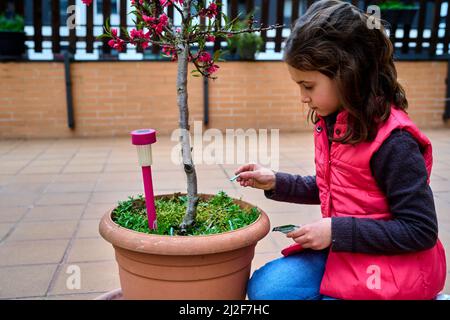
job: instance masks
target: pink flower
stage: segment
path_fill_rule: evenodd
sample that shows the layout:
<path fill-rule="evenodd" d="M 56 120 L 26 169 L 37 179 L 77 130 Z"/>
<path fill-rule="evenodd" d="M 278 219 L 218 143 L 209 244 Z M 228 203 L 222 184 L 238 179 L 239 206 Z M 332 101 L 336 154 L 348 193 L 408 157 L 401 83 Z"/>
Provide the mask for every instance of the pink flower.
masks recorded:
<path fill-rule="evenodd" d="M 149 25 L 149 29 L 151 29 L 158 35 L 160 35 L 168 24 L 168 18 L 166 14 L 162 14 L 159 18 L 151 17 L 144 15 L 142 17 L 145 22 Z"/>
<path fill-rule="evenodd" d="M 164 7 L 166 7 L 171 4 L 173 3 L 177 3 L 181 5 L 183 4 L 183 0 L 160 0 L 160 4 Z"/>
<path fill-rule="evenodd" d="M 219 68 L 219 66 L 214 64 L 211 65 L 211 66 L 206 69 L 206 72 L 209 74 L 215 73 Z"/>
<path fill-rule="evenodd" d="M 200 53 L 198 57 L 198 61 L 206 63 L 206 62 L 209 63 L 211 59 L 211 55 L 207 52 L 204 51 Z"/>
<path fill-rule="evenodd" d="M 212 11 L 217 11 L 217 7 L 216 3 L 212 2 L 209 7 L 208 9 Z"/>
<path fill-rule="evenodd" d="M 119 38 L 115 38 L 117 39 L 111 39 L 108 43 L 109 46 L 115 49 L 120 52 L 121 51 L 123 51 L 125 45 L 125 41 Z"/>
<path fill-rule="evenodd" d="M 150 36 L 150 32 L 148 32 L 144 34 L 144 32 L 141 28 L 140 30 L 132 29 L 130 32 L 129 38 L 130 38 L 132 44 L 136 45 L 140 44 L 143 49 L 146 49 L 149 45 Z"/>
<path fill-rule="evenodd" d="M 166 26 L 168 23 L 168 18 L 166 14 L 162 14 L 159 18 L 159 23 L 163 25 L 164 26 Z"/>
<path fill-rule="evenodd" d="M 167 56 L 171 57 L 172 59 L 172 61 L 176 61 L 178 58 L 177 53 L 175 48 L 170 46 L 163 46 L 162 48 L 162 52 Z"/>
<path fill-rule="evenodd" d="M 140 38 L 145 38 L 144 32 L 141 28 L 140 30 L 132 29 L 130 32 L 130 37 L 135 38 L 135 37 Z"/>
<path fill-rule="evenodd" d="M 111 28 L 111 32 L 113 36 L 113 37 L 117 37 L 117 29 L 113 28 L 112 30 Z"/>
<path fill-rule="evenodd" d="M 93 0 L 82 0 L 82 1 L 85 5 L 90 6 L 90 4 L 91 4 Z"/>
<path fill-rule="evenodd" d="M 209 42 L 214 42 L 215 40 L 215 36 L 211 35 L 207 35 L 209 36 L 206 36 L 206 41 Z"/>
<path fill-rule="evenodd" d="M 142 19 L 147 23 L 150 23 L 151 24 L 155 22 L 156 20 L 156 18 L 155 17 L 151 17 L 146 15 L 142 15 Z"/>
<path fill-rule="evenodd" d="M 207 17 L 211 19 L 212 18 L 216 16 L 217 16 L 218 12 L 218 8 L 216 4 L 213 1 L 209 6 L 208 8 L 201 9 L 199 13 L 200 16 L 203 17 Z"/>

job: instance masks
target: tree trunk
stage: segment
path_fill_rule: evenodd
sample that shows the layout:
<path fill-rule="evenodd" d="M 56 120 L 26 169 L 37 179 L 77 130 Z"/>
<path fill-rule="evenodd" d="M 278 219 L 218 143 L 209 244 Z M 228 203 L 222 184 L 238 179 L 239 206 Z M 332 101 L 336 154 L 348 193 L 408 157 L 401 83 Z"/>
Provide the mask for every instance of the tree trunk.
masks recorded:
<path fill-rule="evenodd" d="M 194 163 L 193 164 L 190 142 L 188 99 L 187 86 L 188 61 L 189 51 L 189 45 L 187 42 L 182 44 L 183 48 L 182 51 L 178 55 L 177 88 L 177 101 L 179 109 L 179 126 L 181 130 L 180 141 L 181 139 L 183 165 L 187 178 L 187 188 L 188 200 L 186 213 L 180 226 L 180 232 L 185 234 L 187 227 L 192 226 L 195 221 L 198 201 L 197 188 L 197 178 Z M 183 10 L 186 17 L 190 12 L 190 1 L 185 1 Z"/>

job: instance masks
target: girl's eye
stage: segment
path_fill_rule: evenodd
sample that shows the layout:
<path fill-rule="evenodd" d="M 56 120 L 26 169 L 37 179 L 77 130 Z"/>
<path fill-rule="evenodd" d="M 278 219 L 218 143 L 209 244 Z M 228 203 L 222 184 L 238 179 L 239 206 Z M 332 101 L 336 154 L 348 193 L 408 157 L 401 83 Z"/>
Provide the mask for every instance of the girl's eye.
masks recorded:
<path fill-rule="evenodd" d="M 314 87 L 310 86 L 305 86 L 303 87 L 307 90 L 310 90 Z"/>

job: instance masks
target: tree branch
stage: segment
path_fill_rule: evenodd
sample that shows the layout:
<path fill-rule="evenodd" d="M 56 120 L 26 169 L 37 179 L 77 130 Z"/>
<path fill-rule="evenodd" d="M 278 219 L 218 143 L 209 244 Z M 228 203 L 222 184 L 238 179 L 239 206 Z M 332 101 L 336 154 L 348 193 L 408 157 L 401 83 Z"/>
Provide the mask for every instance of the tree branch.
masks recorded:
<path fill-rule="evenodd" d="M 183 12 L 180 7 L 178 7 L 172 0 L 171 2 L 172 4 L 175 9 L 180 13 L 182 20 L 183 23 L 185 20 L 185 18 Z"/>
<path fill-rule="evenodd" d="M 281 28 L 285 26 L 284 24 L 282 25 L 277 24 L 268 27 L 250 28 L 240 30 L 236 31 L 228 31 L 224 29 L 223 29 L 216 31 L 212 32 L 214 33 L 221 33 L 230 35 L 231 34 L 233 35 L 245 33 L 251 33 L 264 31 L 278 29 L 276 28 Z M 211 32 L 200 32 L 195 34 L 195 36 L 198 36 L 210 34 Z"/>

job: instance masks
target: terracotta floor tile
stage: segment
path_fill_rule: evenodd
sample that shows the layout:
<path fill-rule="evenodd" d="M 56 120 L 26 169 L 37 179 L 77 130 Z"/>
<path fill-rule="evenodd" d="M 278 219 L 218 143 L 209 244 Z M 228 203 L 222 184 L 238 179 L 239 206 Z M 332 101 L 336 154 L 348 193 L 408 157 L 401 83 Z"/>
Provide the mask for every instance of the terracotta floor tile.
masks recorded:
<path fill-rule="evenodd" d="M 45 174 L 56 173 L 60 173 L 63 168 L 62 164 L 58 166 L 54 165 L 50 165 L 52 166 L 28 166 L 24 168 L 24 169 L 19 172 L 22 174 Z"/>
<path fill-rule="evenodd" d="M 15 175 L 14 180 L 10 180 L 13 182 L 18 183 L 46 183 L 48 184 L 52 182 L 58 176 L 55 174 L 24 174 Z"/>
<path fill-rule="evenodd" d="M 48 193 L 43 195 L 36 203 L 38 205 L 68 205 L 83 204 L 87 202 L 90 196 L 90 193 L 81 192 L 83 193 Z"/>
<path fill-rule="evenodd" d="M 124 191 L 116 192 L 94 192 L 90 201 L 91 204 L 108 204 L 113 206 L 117 204 L 119 202 L 117 201 L 122 201 L 128 199 L 129 195 L 134 197 L 142 192 L 135 190 L 128 191 L 122 190 Z"/>
<path fill-rule="evenodd" d="M 64 168 L 63 173 L 99 173 L 103 171 L 104 165 L 102 164 L 98 164 L 100 165 L 68 165 L 68 166 Z"/>
<path fill-rule="evenodd" d="M 98 237 L 100 236 L 99 231 L 99 224 L 100 220 L 99 219 L 96 219 L 92 220 L 81 220 L 80 223 L 76 236 L 78 238 L 91 238 Z"/>
<path fill-rule="evenodd" d="M 108 181 L 98 182 L 95 187 L 95 192 L 101 192 L 129 190 L 131 190 L 139 192 L 143 192 L 143 182 L 139 181 L 128 181 L 124 180 L 126 181 Z"/>
<path fill-rule="evenodd" d="M 68 256 L 67 261 L 68 263 L 89 262 L 93 261 L 114 260 L 114 251 L 112 245 L 102 238 L 98 236 L 98 238 L 81 239 L 77 238 L 74 242 Z"/>
<path fill-rule="evenodd" d="M 1 207 L 0 205 L 0 221 L 1 223 L 10 222 L 16 222 L 22 218 L 26 213 L 29 209 L 26 207 Z"/>
<path fill-rule="evenodd" d="M 50 284 L 50 282 L 57 267 L 55 263 L 48 265 L 23 266 L 5 267 L 0 267 L 0 299 L 34 297 L 41 297 L 45 295 Z"/>
<path fill-rule="evenodd" d="M 61 182 L 61 183 L 66 182 L 96 182 L 101 174 L 91 173 L 64 173 L 59 175 L 54 179 L 55 184 L 56 183 Z"/>
<path fill-rule="evenodd" d="M 37 193 L 29 193 L 19 192 L 14 194 L 0 193 L 0 211 L 1 210 L 3 210 L 1 208 L 14 207 L 19 207 L 17 206 L 25 207 L 29 206 L 35 203 L 36 201 L 41 195 Z"/>
<path fill-rule="evenodd" d="M 32 240 L 40 240 L 63 239 L 70 239 L 74 235 L 77 225 L 78 221 L 74 220 L 68 220 L 64 221 L 49 221 L 43 222 L 39 221 L 29 222 L 22 222 L 17 225 L 14 230 L 8 238 L 7 241 Z"/>
<path fill-rule="evenodd" d="M 39 264 L 47 264 L 60 263 L 62 259 L 67 246 L 70 240 L 34 240 L 32 241 L 23 241 L 5 242 L 0 245 L 0 266 L 26 265 Z"/>
<path fill-rule="evenodd" d="M 111 290 L 107 290 L 109 291 L 96 292 L 92 293 L 67 294 L 55 295 L 51 295 L 44 297 L 40 299 L 47 300 L 94 300 L 103 294 L 104 294 Z M 117 286 L 120 287 L 120 284 Z M 70 290 L 73 291 L 75 290 Z"/>
<path fill-rule="evenodd" d="M 81 216 L 85 207 L 84 203 L 83 205 L 64 205 L 42 206 L 36 206 L 30 209 L 26 216 L 24 218 L 24 222 L 35 221 L 44 221 L 67 220 L 78 220 Z"/>
<path fill-rule="evenodd" d="M 83 215 L 83 219 L 100 219 L 104 214 L 112 209 L 116 205 L 116 201 L 115 203 L 109 204 L 110 203 L 102 204 L 95 204 L 89 203 L 87 206 Z"/>
<path fill-rule="evenodd" d="M 44 183 L 22 182 L 14 182 L 6 185 L 0 190 L 0 192 L 4 194 L 25 193 L 31 193 L 40 194 L 44 192 L 46 190 L 49 185 L 48 183 Z"/>
<path fill-rule="evenodd" d="M 120 283 L 118 275 L 118 267 L 116 261 L 107 261 L 103 262 L 75 263 L 63 265 L 58 272 L 54 286 L 49 293 L 50 296 L 65 294 L 78 294 L 94 292 L 106 292 L 120 287 Z M 75 270 L 80 271 L 80 289 L 71 287 L 69 281 L 69 287 L 67 286 L 68 278 L 75 274 Z M 59 296 L 62 299 L 66 299 L 70 297 Z M 101 293 L 95 295 L 95 297 L 101 295 Z M 73 266 L 70 269 L 69 266 Z"/>
<path fill-rule="evenodd" d="M 8 234 L 13 227 L 15 225 L 12 223 L 0 223 L 0 241 Z"/>
<path fill-rule="evenodd" d="M 95 185 L 95 181 L 88 181 L 84 182 L 61 182 L 53 183 L 47 186 L 46 193 L 57 193 L 78 192 L 89 192 L 93 191 Z"/>

